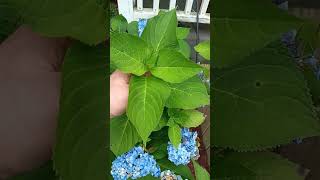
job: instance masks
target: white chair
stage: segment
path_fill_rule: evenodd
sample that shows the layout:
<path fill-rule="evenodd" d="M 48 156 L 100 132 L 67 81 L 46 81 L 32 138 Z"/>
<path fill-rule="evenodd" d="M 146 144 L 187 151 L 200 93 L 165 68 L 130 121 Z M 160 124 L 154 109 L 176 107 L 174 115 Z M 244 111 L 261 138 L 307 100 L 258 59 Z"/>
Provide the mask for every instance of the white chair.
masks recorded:
<path fill-rule="evenodd" d="M 170 0 L 168 9 L 159 9 L 159 0 L 153 0 L 153 7 L 151 8 L 144 8 L 143 5 L 143 0 L 118 0 L 118 7 L 119 13 L 123 15 L 127 20 L 129 22 L 133 21 L 137 21 L 140 18 L 148 19 L 158 14 L 159 10 L 170 10 L 176 8 L 176 0 Z M 192 10 L 193 1 L 195 0 L 186 0 L 185 6 L 184 10 L 181 10 L 177 11 L 177 15 L 178 21 L 185 22 L 197 22 L 197 14 L 198 13 L 190 11 Z M 210 24 L 210 13 L 207 13 L 208 6 L 210 0 L 202 0 L 201 3 L 199 7 L 199 23 Z"/>

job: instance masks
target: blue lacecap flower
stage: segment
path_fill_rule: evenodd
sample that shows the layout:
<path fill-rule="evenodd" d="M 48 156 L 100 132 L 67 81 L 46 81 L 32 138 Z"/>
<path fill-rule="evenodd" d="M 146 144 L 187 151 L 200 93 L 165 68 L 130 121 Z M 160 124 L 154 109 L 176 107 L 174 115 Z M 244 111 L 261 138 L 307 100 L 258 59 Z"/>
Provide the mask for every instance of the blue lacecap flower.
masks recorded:
<path fill-rule="evenodd" d="M 119 156 L 112 162 L 112 167 L 111 174 L 115 180 L 126 180 L 130 178 L 133 179 L 141 178 L 150 174 L 155 177 L 160 177 L 160 172 L 161 174 L 160 168 L 156 163 L 156 162 L 153 156 L 145 152 L 144 151 L 142 147 L 138 146 L 139 147 L 135 147 L 126 153 Z"/>
<path fill-rule="evenodd" d="M 181 133 L 182 131 L 182 141 L 178 146 L 178 148 L 176 148 L 170 143 L 172 142 L 168 142 L 167 150 L 168 152 L 168 159 L 176 165 L 181 165 L 179 164 L 187 165 L 191 160 L 192 159 L 197 159 L 199 156 L 199 151 L 196 139 L 197 139 L 197 132 L 192 132 L 187 128 L 182 128 Z"/>
<path fill-rule="evenodd" d="M 138 24 L 138 32 L 139 38 L 141 36 L 143 31 L 147 24 L 147 19 L 139 19 Z"/>

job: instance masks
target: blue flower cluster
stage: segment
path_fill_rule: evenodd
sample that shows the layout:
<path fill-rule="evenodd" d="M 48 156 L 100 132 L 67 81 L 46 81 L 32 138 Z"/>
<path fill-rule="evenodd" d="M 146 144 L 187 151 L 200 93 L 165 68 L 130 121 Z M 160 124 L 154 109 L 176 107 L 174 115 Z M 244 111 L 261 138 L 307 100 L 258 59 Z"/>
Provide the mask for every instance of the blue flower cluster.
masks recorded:
<path fill-rule="evenodd" d="M 172 180 L 183 180 L 181 176 L 179 175 L 175 175 L 172 171 L 168 170 L 161 172 L 161 180 L 169 180 L 167 179 Z"/>
<path fill-rule="evenodd" d="M 193 159 L 195 160 L 199 158 L 200 157 L 199 153 L 198 144 L 196 140 L 198 135 L 197 132 L 190 132 L 188 128 L 184 128 L 180 131 L 182 131 L 182 143 L 179 144 L 178 148 L 175 148 L 169 141 L 168 144 L 167 150 L 168 152 L 168 159 L 176 165 L 182 165 L 180 164 L 186 165 Z"/>
<path fill-rule="evenodd" d="M 138 24 L 138 32 L 139 38 L 141 36 L 143 31 L 147 24 L 147 20 L 145 19 L 139 19 Z"/>
<path fill-rule="evenodd" d="M 207 79 L 205 75 L 203 70 L 199 73 L 198 74 L 198 75 L 202 82 L 208 84 L 209 87 L 210 85 L 210 79 Z M 200 64 L 199 62 L 198 64 Z"/>
<path fill-rule="evenodd" d="M 288 8 L 288 0 L 273 0 L 273 3 L 277 5 L 279 5 L 277 6 L 281 9 L 287 10 Z"/>
<path fill-rule="evenodd" d="M 291 56 L 295 58 L 298 58 L 298 50 L 296 40 L 297 31 L 295 30 L 293 30 L 288 32 L 284 34 L 283 33 L 281 40 L 283 44 L 287 47 Z"/>
<path fill-rule="evenodd" d="M 309 57 L 306 61 L 312 68 L 318 80 L 320 80 L 320 60 L 314 57 L 316 56 L 313 55 Z"/>
<path fill-rule="evenodd" d="M 156 162 L 153 156 L 147 153 L 145 153 L 142 147 L 138 146 L 139 147 L 135 147 L 126 153 L 119 156 L 112 162 L 112 167 L 111 174 L 115 180 L 126 180 L 130 178 L 133 179 L 141 178 L 150 174 L 155 177 L 160 177 L 160 172 L 161 174 L 160 168 L 156 163 Z"/>

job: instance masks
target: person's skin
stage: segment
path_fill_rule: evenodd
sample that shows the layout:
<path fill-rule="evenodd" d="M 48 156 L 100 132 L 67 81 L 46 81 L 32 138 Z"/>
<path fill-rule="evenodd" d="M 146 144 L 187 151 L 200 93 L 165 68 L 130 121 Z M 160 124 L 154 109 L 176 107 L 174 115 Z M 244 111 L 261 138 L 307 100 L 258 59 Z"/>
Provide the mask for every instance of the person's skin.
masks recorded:
<path fill-rule="evenodd" d="M 129 83 L 130 75 L 124 73 L 118 70 L 115 70 L 110 77 L 110 116 L 111 118 L 117 116 L 118 116 L 124 113 L 126 109 L 128 101 L 129 87 Z"/>
<path fill-rule="evenodd" d="M 60 89 L 60 69 L 65 53 L 71 42 L 66 38 L 48 38 L 35 33 L 28 27 L 22 26 L 7 39 L 0 44 L 0 180 L 4 179 L 22 172 L 29 171 L 42 165 L 47 161 L 51 159 L 52 151 L 55 141 L 55 131 L 57 124 L 57 120 Z M 125 111 L 128 97 L 128 82 L 129 76 L 118 71 L 111 75 L 110 80 L 111 90 L 110 117 L 119 115 Z"/>
<path fill-rule="evenodd" d="M 55 138 L 55 131 L 57 120 L 60 86 L 60 68 L 64 55 L 69 43 L 66 38 L 47 38 L 33 32 L 27 26 L 22 26 L 15 31 L 10 37 L 0 44 L 0 180 L 21 172 L 28 171 L 35 167 L 41 166 L 45 162 L 50 159 Z"/>

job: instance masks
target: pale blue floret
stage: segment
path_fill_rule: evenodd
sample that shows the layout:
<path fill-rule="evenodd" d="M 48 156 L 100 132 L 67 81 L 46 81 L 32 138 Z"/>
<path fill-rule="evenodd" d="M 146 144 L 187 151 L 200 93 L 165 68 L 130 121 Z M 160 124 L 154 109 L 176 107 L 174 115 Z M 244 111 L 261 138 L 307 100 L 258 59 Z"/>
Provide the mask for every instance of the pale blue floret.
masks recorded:
<path fill-rule="evenodd" d="M 168 180 L 166 179 L 175 180 L 183 180 L 181 176 L 179 175 L 175 175 L 175 173 L 169 170 L 164 170 L 166 171 L 161 172 L 161 180 Z"/>
<path fill-rule="evenodd" d="M 168 152 L 168 159 L 176 165 L 182 165 L 180 164 L 187 165 L 191 160 L 192 159 L 197 159 L 199 156 L 199 152 L 196 139 L 197 137 L 197 132 L 190 132 L 188 128 L 184 128 L 180 131 L 182 131 L 182 143 L 179 144 L 178 148 L 175 148 L 169 141 L 168 144 L 167 150 Z"/>
<path fill-rule="evenodd" d="M 139 19 L 138 24 L 138 32 L 139 38 L 141 36 L 143 31 L 147 24 L 147 20 L 145 19 Z"/>
<path fill-rule="evenodd" d="M 320 70 L 319 59 L 318 59 L 313 55 L 309 58 L 308 58 L 306 62 L 311 66 L 315 74 L 317 79 L 320 80 Z"/>
<path fill-rule="evenodd" d="M 150 174 L 155 177 L 160 177 L 160 167 L 157 165 L 155 160 L 153 156 L 147 153 L 139 146 L 140 147 L 135 147 L 126 153 L 119 156 L 112 162 L 112 167 L 111 174 L 115 180 L 126 180 L 130 178 L 133 179 L 137 179 L 146 176 Z"/>

